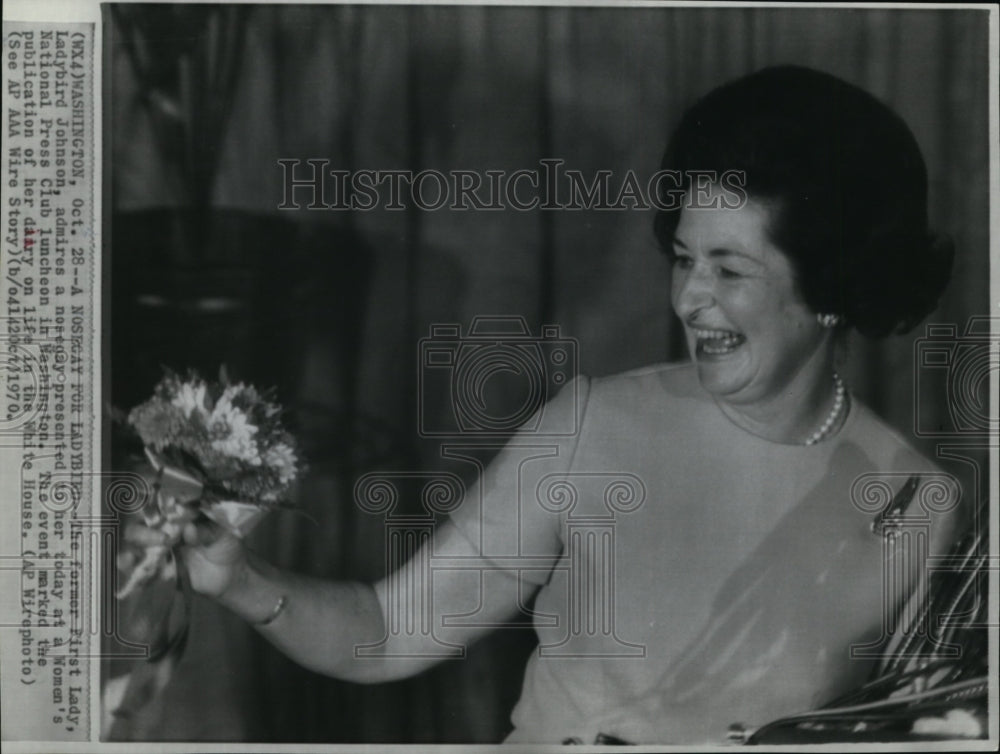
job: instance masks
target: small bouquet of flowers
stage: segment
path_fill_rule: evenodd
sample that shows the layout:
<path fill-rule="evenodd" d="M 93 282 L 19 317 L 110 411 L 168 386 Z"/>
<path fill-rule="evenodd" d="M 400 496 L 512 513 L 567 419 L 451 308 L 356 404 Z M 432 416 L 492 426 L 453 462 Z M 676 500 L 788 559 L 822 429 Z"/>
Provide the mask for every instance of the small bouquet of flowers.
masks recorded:
<path fill-rule="evenodd" d="M 303 469 L 294 437 L 282 426 L 281 409 L 270 396 L 245 383 L 230 384 L 223 368 L 218 382 L 208 382 L 192 372 L 185 378 L 169 372 L 156 387 L 151 398 L 129 411 L 126 422 L 140 437 L 146 457 L 154 473 L 154 498 L 143 510 L 146 525 L 168 534 L 169 544 L 148 548 L 116 595 L 121 600 L 158 575 L 168 579 L 177 576 L 173 548 L 180 540 L 185 526 L 202 514 L 242 539 L 267 512 L 282 505 Z"/>
<path fill-rule="evenodd" d="M 284 428 L 281 408 L 270 395 L 244 383 L 231 384 L 223 367 L 218 382 L 208 382 L 193 372 L 184 377 L 168 372 L 149 399 L 118 418 L 140 441 L 152 476 L 152 494 L 143 495 L 142 514 L 145 524 L 168 535 L 164 544 L 148 547 L 134 561 L 115 597 L 122 602 L 129 640 L 147 645 L 146 661 L 134 664 L 130 671 L 107 681 L 102 692 L 103 736 L 115 739 L 118 723 L 126 724 L 165 688 L 186 646 L 192 594 L 174 548 L 181 542 L 185 526 L 203 515 L 242 539 L 272 509 L 286 506 L 291 489 L 304 469 L 295 438 Z"/>

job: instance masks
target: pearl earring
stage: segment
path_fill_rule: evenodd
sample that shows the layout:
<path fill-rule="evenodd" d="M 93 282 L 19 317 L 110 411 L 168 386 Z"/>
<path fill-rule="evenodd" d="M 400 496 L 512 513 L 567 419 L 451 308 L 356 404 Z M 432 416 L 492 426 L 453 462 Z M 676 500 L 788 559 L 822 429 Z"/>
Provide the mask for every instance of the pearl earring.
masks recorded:
<path fill-rule="evenodd" d="M 817 315 L 817 320 L 822 327 L 826 328 L 830 328 L 834 327 L 840 323 L 841 319 L 839 315 L 831 313 L 822 313 Z"/>

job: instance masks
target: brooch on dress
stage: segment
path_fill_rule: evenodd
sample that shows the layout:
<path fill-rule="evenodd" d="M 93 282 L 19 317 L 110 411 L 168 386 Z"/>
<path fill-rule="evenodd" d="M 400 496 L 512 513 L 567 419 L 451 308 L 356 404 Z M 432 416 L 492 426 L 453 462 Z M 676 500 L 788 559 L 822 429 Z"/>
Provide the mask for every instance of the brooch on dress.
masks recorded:
<path fill-rule="evenodd" d="M 871 531 L 878 536 L 892 538 L 900 532 L 902 527 L 902 515 L 912 500 L 920 483 L 920 475 L 910 475 L 905 483 L 895 495 L 878 514 L 871 523 Z"/>

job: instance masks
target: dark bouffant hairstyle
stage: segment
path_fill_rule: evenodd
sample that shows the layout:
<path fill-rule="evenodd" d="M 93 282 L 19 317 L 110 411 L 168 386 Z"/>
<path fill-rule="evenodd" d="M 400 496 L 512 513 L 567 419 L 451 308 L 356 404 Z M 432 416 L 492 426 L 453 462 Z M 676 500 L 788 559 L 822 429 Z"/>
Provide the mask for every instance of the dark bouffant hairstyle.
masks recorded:
<path fill-rule="evenodd" d="M 872 338 L 909 331 L 934 309 L 951 274 L 953 244 L 930 233 L 927 223 L 927 172 L 916 140 L 902 119 L 870 94 L 829 74 L 793 65 L 764 69 L 713 90 L 685 113 L 663 158 L 662 169 L 674 171 L 744 171 L 748 196 L 775 202 L 776 210 L 770 231 L 773 242 L 791 258 L 805 302 L 817 312 L 839 314 L 843 323 Z M 662 247 L 669 252 L 680 215 L 681 206 L 658 211 L 655 230 Z"/>

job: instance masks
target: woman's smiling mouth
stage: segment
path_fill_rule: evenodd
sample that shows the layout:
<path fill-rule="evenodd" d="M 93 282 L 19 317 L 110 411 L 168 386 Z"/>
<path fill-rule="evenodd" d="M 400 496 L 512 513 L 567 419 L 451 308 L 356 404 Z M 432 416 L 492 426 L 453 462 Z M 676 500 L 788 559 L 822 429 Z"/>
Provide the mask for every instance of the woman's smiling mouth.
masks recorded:
<path fill-rule="evenodd" d="M 718 356 L 730 353 L 747 340 L 742 334 L 728 330 L 691 328 L 696 340 L 696 350 L 698 355 Z"/>

